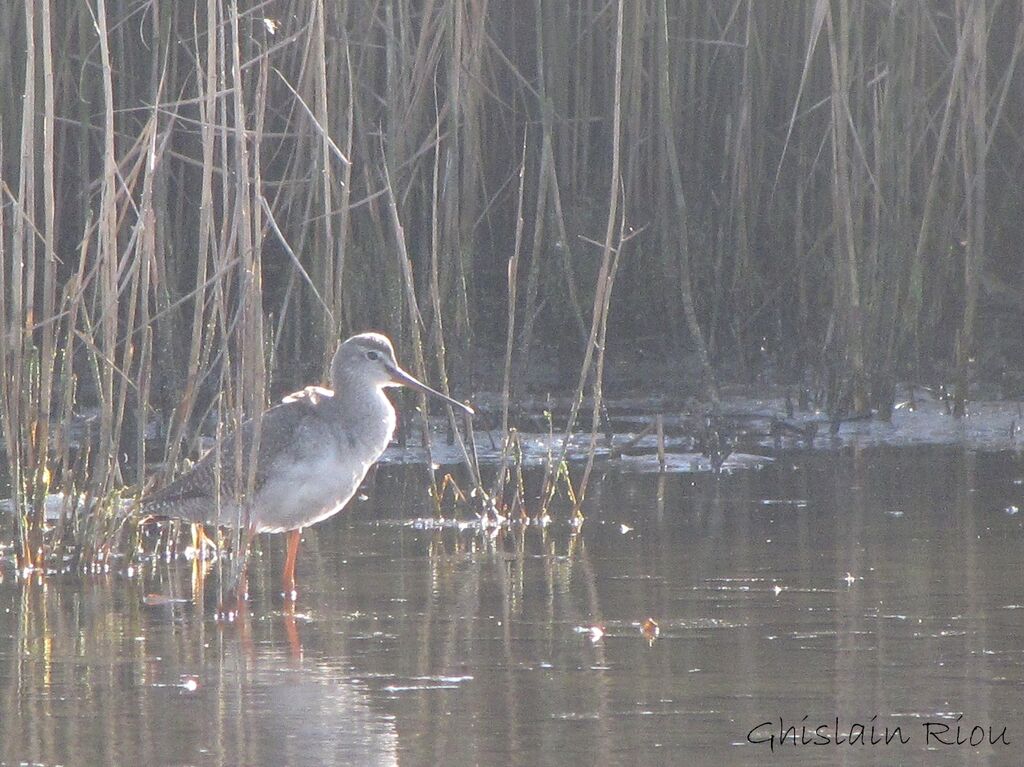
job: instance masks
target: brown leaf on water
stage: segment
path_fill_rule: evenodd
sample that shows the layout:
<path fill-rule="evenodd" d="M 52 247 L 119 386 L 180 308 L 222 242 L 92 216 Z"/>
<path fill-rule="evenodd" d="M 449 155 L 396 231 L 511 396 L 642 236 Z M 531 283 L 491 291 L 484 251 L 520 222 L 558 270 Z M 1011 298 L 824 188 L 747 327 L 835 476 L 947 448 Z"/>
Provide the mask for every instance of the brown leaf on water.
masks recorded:
<path fill-rule="evenodd" d="M 659 635 L 660 629 L 658 625 L 652 618 L 649 617 L 641 623 L 641 631 L 644 637 L 651 645 Z"/>

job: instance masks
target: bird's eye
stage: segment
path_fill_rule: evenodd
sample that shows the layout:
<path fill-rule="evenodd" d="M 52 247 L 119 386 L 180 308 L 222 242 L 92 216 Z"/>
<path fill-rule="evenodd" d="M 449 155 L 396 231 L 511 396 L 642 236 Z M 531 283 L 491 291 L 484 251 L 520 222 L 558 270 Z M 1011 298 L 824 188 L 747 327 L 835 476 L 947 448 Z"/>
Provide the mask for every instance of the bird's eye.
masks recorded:
<path fill-rule="evenodd" d="M 366 358 L 371 361 L 376 361 L 380 359 L 380 353 L 376 351 L 371 351 L 366 352 Z"/>

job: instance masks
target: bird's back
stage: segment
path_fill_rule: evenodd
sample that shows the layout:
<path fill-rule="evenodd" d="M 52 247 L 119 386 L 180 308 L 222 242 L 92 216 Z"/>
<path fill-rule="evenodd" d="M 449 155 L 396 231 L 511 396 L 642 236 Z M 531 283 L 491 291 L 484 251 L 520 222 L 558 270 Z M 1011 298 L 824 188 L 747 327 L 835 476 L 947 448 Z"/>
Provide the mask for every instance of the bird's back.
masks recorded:
<path fill-rule="evenodd" d="M 144 497 L 141 505 L 144 513 L 156 515 L 177 517 L 197 522 L 214 522 L 220 524 L 234 524 L 230 520 L 222 521 L 228 506 L 238 507 L 237 502 L 250 491 L 255 495 L 265 483 L 275 458 L 289 451 L 301 421 L 309 417 L 303 404 L 289 403 L 272 407 L 256 419 L 247 420 L 235 431 L 223 437 L 188 471 L 161 489 Z M 256 453 L 256 463 L 250 483 L 249 470 L 252 465 L 253 447 L 257 435 L 259 425 L 259 444 Z M 222 506 L 220 515 L 215 514 L 218 500 Z"/>
<path fill-rule="evenodd" d="M 394 425 L 393 410 L 381 391 L 374 392 L 378 398 L 363 398 L 359 403 L 363 410 L 346 414 L 331 391 L 310 386 L 252 420 L 243 423 L 240 429 L 224 438 L 188 472 L 142 500 L 143 513 L 231 527 L 253 526 L 260 532 L 278 532 L 308 526 L 338 511 L 354 494 L 370 466 L 377 460 L 389 441 Z M 257 423 L 259 430 L 256 464 L 252 466 L 253 445 L 257 437 Z"/>

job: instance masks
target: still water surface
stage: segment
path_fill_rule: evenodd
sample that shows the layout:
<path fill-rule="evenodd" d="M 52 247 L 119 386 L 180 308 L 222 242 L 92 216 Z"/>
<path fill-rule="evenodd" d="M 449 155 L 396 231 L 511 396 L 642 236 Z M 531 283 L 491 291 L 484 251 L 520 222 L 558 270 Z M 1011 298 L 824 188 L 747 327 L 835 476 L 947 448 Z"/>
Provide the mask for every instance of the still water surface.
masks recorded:
<path fill-rule="evenodd" d="M 223 625 L 213 621 L 217 576 L 206 579 L 204 604 L 193 604 L 190 563 L 155 563 L 136 573 L 17 582 L 6 565 L 0 585 L 0 764 L 306 765 L 877 764 L 1021 764 L 1024 752 L 1024 579 L 1024 464 L 1018 454 L 947 447 L 877 448 L 778 453 L 767 467 L 723 476 L 606 473 L 591 490 L 586 523 L 576 536 L 564 522 L 489 539 L 474 530 L 420 529 L 408 522 L 427 514 L 423 467 L 384 467 L 366 489 L 370 498 L 306 533 L 299 560 L 300 598 L 292 615 L 277 594 L 283 541 L 266 537 L 252 567 L 250 616 L 243 624 Z M 864 745 L 780 745 L 780 727 L 818 727 L 834 741 L 836 716 L 844 739 L 859 722 L 867 727 Z M 954 737 L 958 716 L 965 737 L 975 724 L 985 727 L 986 742 L 976 747 L 926 742 L 925 722 L 951 724 L 946 740 Z M 897 727 L 908 743 L 869 744 L 872 723 L 879 740 Z M 648 617 L 659 625 L 653 642 L 640 628 Z"/>

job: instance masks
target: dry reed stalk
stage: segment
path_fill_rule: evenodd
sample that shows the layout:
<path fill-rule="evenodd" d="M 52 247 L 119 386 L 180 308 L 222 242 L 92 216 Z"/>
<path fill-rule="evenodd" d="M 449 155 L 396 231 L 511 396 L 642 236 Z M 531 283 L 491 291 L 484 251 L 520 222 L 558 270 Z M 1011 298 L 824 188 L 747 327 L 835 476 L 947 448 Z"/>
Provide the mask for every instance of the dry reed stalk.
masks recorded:
<path fill-rule="evenodd" d="M 325 211 L 333 210 L 333 192 L 331 124 L 328 97 L 327 46 L 325 28 L 325 8 L 322 0 L 318 0 L 311 9 L 314 15 L 312 57 L 315 64 L 316 98 L 316 123 L 321 136 L 320 149 L 322 206 Z M 324 253 L 322 282 L 327 296 L 327 311 L 324 316 L 323 339 L 332 339 L 340 332 L 334 310 L 339 306 L 339 296 L 334 295 L 341 278 L 335 274 L 335 237 L 332 214 L 328 213 L 323 218 L 322 241 L 319 249 Z M 333 344 L 323 343 L 323 368 L 327 370 L 333 351 Z"/>
<path fill-rule="evenodd" d="M 666 0 L 658 0 L 656 45 L 658 77 L 659 122 L 666 161 L 664 165 L 669 174 L 675 215 L 673 219 L 679 226 L 678 239 L 680 296 L 687 327 L 696 347 L 698 358 L 704 373 L 704 380 L 707 394 L 715 402 L 718 398 L 717 385 L 703 334 L 697 316 L 693 296 L 689 247 L 688 215 L 679 161 L 675 144 L 677 132 L 669 79 L 670 74 L 668 19 Z"/>
<path fill-rule="evenodd" d="M 390 214 L 394 234 L 396 254 L 404 280 L 406 305 L 414 362 L 414 375 L 425 381 L 425 358 L 421 335 L 422 320 L 417 301 L 411 261 L 406 250 L 404 228 L 401 222 L 386 160 L 382 160 Z M 430 480 L 430 496 L 436 499 L 440 498 L 437 488 L 430 440 L 429 419 L 429 411 L 425 394 L 419 393 L 418 397 L 420 405 L 423 446 L 427 453 L 428 464 L 427 470 Z"/>
<path fill-rule="evenodd" d="M 114 388 L 115 368 L 111 361 L 116 358 L 118 309 L 117 263 L 118 259 L 117 209 L 117 160 L 115 142 L 115 120 L 113 76 L 105 0 L 97 0 L 95 23 L 99 37 L 101 78 L 103 89 L 103 163 L 98 222 L 98 237 L 95 256 L 99 267 L 98 282 L 92 299 L 99 312 L 98 320 L 100 337 L 94 355 L 94 366 L 98 373 L 98 392 L 100 403 L 100 425 L 98 453 L 104 463 L 99 472 L 105 481 L 97 488 L 99 496 L 104 496 L 112 488 L 118 451 L 114 423 Z"/>
<path fill-rule="evenodd" d="M 589 338 L 572 405 L 563 436 L 556 467 L 564 466 L 569 444 L 583 399 L 585 384 L 590 375 L 594 350 L 598 348 L 598 363 L 593 375 L 592 391 L 593 405 L 591 438 L 579 498 L 582 501 L 593 464 L 600 404 L 604 347 L 598 345 L 606 326 L 611 290 L 618 263 L 624 220 L 619 221 L 618 206 L 621 192 L 620 163 L 622 94 L 623 2 L 618 0 L 616 14 L 614 101 L 612 124 L 612 150 L 607 221 L 600 269 L 597 280 Z M 555 492 L 557 475 L 552 476 L 546 466 L 542 499 L 542 509 L 546 510 Z M 579 503 L 574 503 L 574 515 L 580 516 Z M 619 230 L 619 240 L 615 241 L 616 226 Z"/>
<path fill-rule="evenodd" d="M 210 347 L 202 342 L 208 338 L 206 331 L 206 314 L 207 268 L 215 229 L 213 221 L 213 188 L 218 70 L 218 35 L 213 33 L 217 26 L 217 0 L 206 0 L 206 46 L 205 67 L 196 41 L 195 61 L 202 150 L 200 193 L 198 204 L 198 234 L 196 242 L 195 287 L 192 293 L 193 308 L 191 322 L 188 331 L 190 340 L 183 387 L 168 433 L 168 465 L 172 467 L 176 464 L 180 447 L 184 440 L 184 433 L 195 406 L 198 393 L 195 383 L 208 358 L 204 351 Z"/>
<path fill-rule="evenodd" d="M 450 397 L 450 389 L 448 379 L 442 313 L 440 279 L 440 234 L 438 215 L 439 195 L 439 177 L 441 154 L 438 146 L 435 150 L 432 184 L 430 271 L 429 292 L 432 309 L 436 358 L 441 392 Z M 450 430 L 459 446 L 465 463 L 470 473 L 474 489 L 473 496 L 488 508 L 490 500 L 483 485 L 475 449 L 468 452 L 451 406 L 446 407 Z M 468 439 L 473 442 L 472 420 L 468 417 L 464 419 Z M 436 123 L 436 134 L 440 143 L 441 126 L 440 115 Z"/>
<path fill-rule="evenodd" d="M 512 378 L 512 361 L 515 335 L 518 282 L 518 268 L 522 242 L 523 222 L 523 204 L 527 150 L 527 136 L 524 130 L 517 199 L 515 236 L 512 253 L 508 260 L 507 271 L 508 296 L 507 301 L 506 333 L 501 400 L 502 404 L 501 427 L 504 443 L 491 496 L 498 503 L 502 503 L 507 473 L 506 460 L 509 456 L 510 439 L 509 418 Z"/>
<path fill-rule="evenodd" d="M 832 196 L 834 211 L 838 219 L 835 231 L 835 295 L 838 321 L 850 366 L 853 406 L 854 413 L 865 412 L 868 408 L 864 365 L 860 275 L 858 265 L 858 240 L 854 219 L 854 193 L 850 163 L 849 126 L 851 118 L 849 104 L 850 75 L 849 71 L 851 64 L 849 47 L 851 32 L 848 1 L 840 0 L 839 5 L 839 21 L 835 21 L 831 8 L 824 14 L 831 61 L 832 87 L 830 132 L 832 156 Z"/>
<path fill-rule="evenodd" d="M 957 331 L 956 354 L 956 383 L 954 414 L 959 417 L 966 415 L 969 381 L 969 369 L 975 353 L 975 325 L 978 309 L 979 283 L 984 261 L 986 237 L 986 165 L 988 145 L 987 111 L 988 105 L 986 42 L 988 23 L 985 3 L 965 3 L 961 0 L 957 5 L 957 15 L 964 31 L 961 38 L 968 47 L 965 58 L 968 62 L 961 106 L 959 111 L 961 158 L 965 196 L 965 231 L 963 281 L 964 305 L 962 323 Z"/>
<path fill-rule="evenodd" d="M 336 304 L 332 307 L 335 317 L 339 319 L 345 327 L 351 327 L 352 321 L 344 295 L 344 283 L 347 257 L 351 232 L 351 210 L 352 164 L 350 161 L 342 170 L 340 198 L 339 231 L 337 237 L 336 265 L 334 269 L 335 283 L 333 293 Z M 353 89 L 352 67 L 347 35 L 343 40 L 344 70 L 346 74 L 345 134 L 346 138 L 345 157 L 352 157 L 355 96 Z"/>
<path fill-rule="evenodd" d="M 40 410 L 37 423 L 37 432 L 35 440 L 40 457 L 34 482 L 37 487 L 47 487 L 49 483 L 50 460 L 48 455 L 51 436 L 51 410 L 54 400 L 53 387 L 55 376 L 57 323 L 48 321 L 56 312 L 57 253 L 56 206 L 54 154 L 56 150 L 54 133 L 56 115 L 55 102 L 51 4 L 50 0 L 41 0 L 40 17 L 42 36 L 42 56 L 44 103 L 42 119 L 43 243 L 43 301 L 41 321 L 45 322 L 40 329 L 40 387 L 36 406 Z"/>
<path fill-rule="evenodd" d="M 232 115 L 231 133 L 233 137 L 235 182 L 232 201 L 229 242 L 240 258 L 237 291 L 238 353 L 237 373 L 230 382 L 234 391 L 229 393 L 234 405 L 232 416 L 235 428 L 247 418 L 257 416 L 264 410 L 266 381 L 263 335 L 261 244 L 260 207 L 253 201 L 262 198 L 259 170 L 259 156 L 267 83 L 267 64 L 265 56 L 261 58 L 252 111 L 247 107 L 241 53 L 239 13 L 237 3 L 232 3 L 229 14 Z M 256 417 L 247 452 L 241 440 L 234 441 L 234 455 L 228 457 L 234 464 L 235 497 L 246 498 L 253 496 L 261 435 L 262 420 Z M 234 551 L 239 553 L 231 581 L 239 577 L 246 558 L 248 520 L 238 517 L 235 527 Z M 250 118 L 254 125 L 252 132 L 253 153 L 249 147 Z M 239 516 L 244 505 L 239 503 Z"/>
<path fill-rule="evenodd" d="M 541 122 L 541 140 L 540 163 L 537 175 L 537 189 L 534 210 L 534 224 L 533 240 L 524 295 L 523 321 L 519 336 L 518 363 L 516 369 L 517 376 L 513 383 L 513 392 L 518 393 L 521 388 L 519 384 L 529 367 L 529 358 L 534 326 L 537 314 L 536 308 L 540 283 L 545 226 L 547 214 L 547 196 L 549 189 L 549 167 L 552 162 L 551 124 L 550 105 L 547 99 L 545 86 L 546 72 L 544 61 L 543 31 L 541 21 L 543 17 L 542 0 L 534 0 L 535 20 L 537 83 L 537 96 Z M 546 476 L 545 485 L 549 482 Z"/>
<path fill-rule="evenodd" d="M 617 275 L 624 245 L 634 235 L 626 236 L 627 182 L 620 181 L 617 193 L 622 196 L 623 211 L 619 216 L 617 237 L 614 232 L 616 209 L 613 198 L 610 202 L 602 258 L 602 272 L 607 274 L 605 284 L 596 292 L 595 307 L 599 296 L 601 301 L 597 353 L 591 387 L 593 403 L 590 440 L 586 463 L 574 503 L 574 510 L 578 519 L 582 518 L 581 505 L 586 495 L 596 455 L 597 435 L 602 410 L 605 406 L 603 396 L 603 380 L 608 339 L 607 332 L 611 306 L 612 289 Z M 613 173 L 618 170 L 620 147 L 622 84 L 623 61 L 622 42 L 623 8 L 620 0 L 617 12 L 615 100 L 612 125 L 613 129 L 612 163 Z M 635 78 L 639 76 L 642 45 L 641 32 L 644 24 L 641 7 L 634 5 L 629 61 Z M 630 99 L 630 111 L 634 116 L 639 112 L 636 99 Z M 635 93 L 638 85 L 635 81 L 630 90 Z M 612 195 L 616 194 L 613 174 Z M 609 259 L 607 273 L 604 265 Z M 606 439 L 611 442 L 610 430 Z"/>
<path fill-rule="evenodd" d="M 45 466 L 46 445 L 40 457 L 35 426 L 39 417 L 40 402 L 33 403 L 33 367 L 32 330 L 34 324 L 35 266 L 35 239 L 29 223 L 35 195 L 34 165 L 36 52 L 35 43 L 35 1 L 25 4 L 26 59 L 20 152 L 20 173 L 17 196 L 12 199 L 13 204 L 10 314 L 5 317 L 7 351 L 4 355 L 4 428 L 18 539 L 16 554 L 18 570 L 23 573 L 41 565 L 43 511 L 39 498 L 46 490 L 33 487 L 39 465 Z"/>

